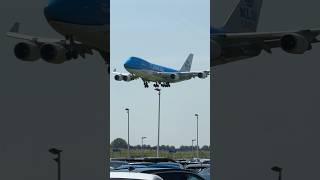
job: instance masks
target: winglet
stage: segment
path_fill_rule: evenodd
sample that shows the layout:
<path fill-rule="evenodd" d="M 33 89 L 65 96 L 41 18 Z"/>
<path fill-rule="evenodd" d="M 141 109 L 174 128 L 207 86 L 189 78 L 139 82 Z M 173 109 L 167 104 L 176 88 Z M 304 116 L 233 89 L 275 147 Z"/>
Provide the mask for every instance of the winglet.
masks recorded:
<path fill-rule="evenodd" d="M 19 33 L 20 25 L 21 24 L 17 22 L 16 21 L 12 27 L 11 26 L 10 32 L 15 33 Z"/>

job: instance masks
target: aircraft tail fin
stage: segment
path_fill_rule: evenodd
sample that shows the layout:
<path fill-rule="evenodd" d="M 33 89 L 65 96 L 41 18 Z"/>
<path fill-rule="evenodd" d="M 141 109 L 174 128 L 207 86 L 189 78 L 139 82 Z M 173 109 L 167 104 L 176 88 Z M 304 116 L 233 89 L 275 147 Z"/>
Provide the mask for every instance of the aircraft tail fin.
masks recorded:
<path fill-rule="evenodd" d="M 180 72 L 190 72 L 192 64 L 193 56 L 192 52 L 191 55 L 190 53 L 186 60 L 182 67 L 181 66 Z"/>
<path fill-rule="evenodd" d="M 226 32 L 236 33 L 249 32 L 256 32 L 259 21 L 260 13 L 263 1 L 264 0 L 240 0 L 239 4 L 237 6 L 228 19 L 224 27 L 223 27 Z"/>
<path fill-rule="evenodd" d="M 20 27 L 20 23 L 16 22 L 15 22 L 13 26 L 11 27 L 10 32 L 15 33 L 19 33 Z"/>

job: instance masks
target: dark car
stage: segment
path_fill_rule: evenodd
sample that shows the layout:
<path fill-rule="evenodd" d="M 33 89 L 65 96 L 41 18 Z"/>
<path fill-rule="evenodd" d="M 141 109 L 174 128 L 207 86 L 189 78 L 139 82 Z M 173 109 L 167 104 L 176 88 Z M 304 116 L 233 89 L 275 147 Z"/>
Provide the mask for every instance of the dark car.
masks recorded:
<path fill-rule="evenodd" d="M 197 174 L 199 175 L 205 179 L 206 180 L 210 180 L 210 168 L 205 168 L 207 169 L 204 169 Z"/>
<path fill-rule="evenodd" d="M 121 167 L 116 168 L 117 170 L 124 169 L 128 169 L 129 167 L 134 168 L 162 168 L 179 169 L 183 169 L 183 166 L 181 164 L 172 162 L 161 162 L 157 163 L 147 162 L 133 162 L 135 163 L 130 163 L 125 165 L 119 166 Z"/>
<path fill-rule="evenodd" d="M 123 165 L 127 165 L 128 163 L 129 162 L 121 161 L 116 161 L 112 160 L 111 162 L 110 160 L 110 170 L 113 170 L 122 166 Z"/>
<path fill-rule="evenodd" d="M 188 164 L 190 165 L 186 165 L 185 168 L 187 170 L 193 171 L 193 172 L 197 173 L 201 171 L 206 168 L 210 167 L 210 164 Z"/>
<path fill-rule="evenodd" d="M 205 179 L 197 174 L 190 171 L 181 169 L 163 168 L 138 168 L 134 169 L 130 169 L 124 170 L 125 169 L 119 170 L 123 172 L 124 171 L 137 172 L 150 174 L 154 174 L 159 176 L 165 180 L 205 180 Z"/>
<path fill-rule="evenodd" d="M 111 160 L 116 161 L 125 161 L 129 163 L 132 162 L 151 162 L 155 163 L 164 162 L 175 162 L 176 164 L 176 161 L 172 159 L 168 158 L 158 157 L 146 157 L 142 158 L 111 158 Z"/>

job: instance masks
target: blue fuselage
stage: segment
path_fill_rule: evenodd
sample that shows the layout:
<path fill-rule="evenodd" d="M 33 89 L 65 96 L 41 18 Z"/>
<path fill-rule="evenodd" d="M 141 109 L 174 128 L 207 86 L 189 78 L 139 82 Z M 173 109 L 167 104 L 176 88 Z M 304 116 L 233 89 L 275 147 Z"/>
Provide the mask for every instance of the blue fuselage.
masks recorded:
<path fill-rule="evenodd" d="M 158 65 L 154 64 L 140 58 L 136 57 L 131 57 L 125 62 L 124 66 L 127 71 L 137 76 L 138 76 L 147 81 L 155 81 L 153 82 L 162 81 L 167 81 L 174 82 L 173 80 L 169 80 L 165 77 L 160 75 L 159 73 L 169 73 L 167 74 L 174 73 L 172 74 L 180 72 L 179 71 L 174 69 Z"/>
<path fill-rule="evenodd" d="M 109 51 L 109 37 L 110 17 L 109 13 L 110 9 L 110 0 L 50 0 L 48 6 L 44 10 L 44 14 L 49 23 L 56 31 L 64 36 L 70 36 L 74 37 L 74 39 L 94 48 L 101 51 Z"/>

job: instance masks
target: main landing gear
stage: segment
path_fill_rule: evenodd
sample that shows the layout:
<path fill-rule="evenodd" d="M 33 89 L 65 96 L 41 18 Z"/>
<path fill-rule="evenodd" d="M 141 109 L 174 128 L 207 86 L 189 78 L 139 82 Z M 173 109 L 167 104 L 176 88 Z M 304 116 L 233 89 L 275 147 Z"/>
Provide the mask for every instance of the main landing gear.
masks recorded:
<path fill-rule="evenodd" d="M 161 87 L 170 87 L 170 84 L 167 82 L 163 83 L 156 83 L 154 85 L 155 88 L 159 87 L 159 84 L 160 84 Z"/>
<path fill-rule="evenodd" d="M 166 83 L 162 83 L 161 86 L 162 87 L 170 87 L 170 83 L 168 82 L 164 82 Z"/>
<path fill-rule="evenodd" d="M 159 86 L 164 87 L 170 87 L 170 83 L 169 82 L 165 82 L 161 83 L 160 82 L 156 82 L 157 83 L 153 84 L 153 87 L 156 88 L 161 87 Z M 147 88 L 149 87 L 149 82 L 145 81 L 143 81 L 144 83 L 144 87 Z"/>
<path fill-rule="evenodd" d="M 66 42 L 65 46 L 66 50 L 65 56 L 66 54 L 66 59 L 69 60 L 74 59 L 78 59 L 79 55 L 79 53 L 76 48 L 74 41 L 73 36 L 66 36 L 65 39 L 66 37 Z"/>

